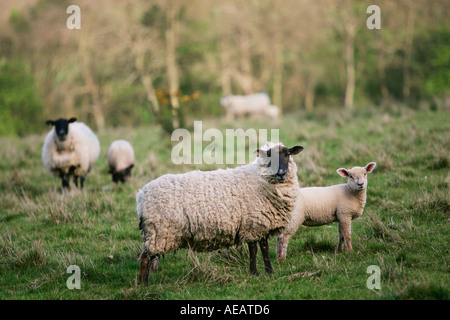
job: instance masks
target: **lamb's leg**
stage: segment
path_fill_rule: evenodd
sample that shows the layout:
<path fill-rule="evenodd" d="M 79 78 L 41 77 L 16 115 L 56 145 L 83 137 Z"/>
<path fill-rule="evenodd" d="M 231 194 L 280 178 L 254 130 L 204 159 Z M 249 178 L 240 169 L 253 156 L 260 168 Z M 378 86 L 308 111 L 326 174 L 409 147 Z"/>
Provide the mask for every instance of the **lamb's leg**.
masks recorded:
<path fill-rule="evenodd" d="M 269 248 L 268 239 L 267 237 L 262 239 L 259 242 L 260 248 L 262 252 L 265 268 L 265 270 L 267 274 L 271 274 L 275 272 L 274 271 L 271 264 L 269 254 Z"/>
<path fill-rule="evenodd" d="M 284 234 L 279 235 L 277 239 L 277 258 L 278 260 L 282 260 L 286 259 L 287 249 L 289 241 L 292 235 L 282 233 Z"/>
<path fill-rule="evenodd" d="M 149 272 L 150 270 L 150 264 L 151 258 L 149 252 L 146 248 L 144 248 L 141 254 L 140 259 L 140 267 L 139 280 L 139 284 L 142 284 L 147 285 Z"/>
<path fill-rule="evenodd" d="M 344 241 L 345 243 L 345 249 L 350 252 L 352 251 L 351 238 L 351 219 L 343 219 L 339 221 L 339 238 L 338 251 L 343 253 L 344 249 Z"/>
<path fill-rule="evenodd" d="M 248 245 L 250 257 L 250 274 L 253 275 L 257 276 L 259 275 L 257 271 L 256 263 L 257 247 L 257 243 L 255 242 L 248 242 Z"/>

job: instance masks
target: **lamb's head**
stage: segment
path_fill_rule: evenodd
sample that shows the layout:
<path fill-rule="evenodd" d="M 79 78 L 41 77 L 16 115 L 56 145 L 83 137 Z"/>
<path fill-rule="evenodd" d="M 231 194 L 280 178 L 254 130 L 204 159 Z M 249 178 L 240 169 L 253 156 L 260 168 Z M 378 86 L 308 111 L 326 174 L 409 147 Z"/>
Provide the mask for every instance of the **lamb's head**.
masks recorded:
<path fill-rule="evenodd" d="M 354 167 L 351 169 L 345 169 L 343 168 L 337 169 L 337 173 L 343 177 L 347 177 L 348 181 L 347 183 L 350 189 L 355 191 L 359 190 L 363 190 L 367 188 L 367 174 L 373 171 L 376 165 L 376 162 L 370 162 L 364 167 Z"/>
<path fill-rule="evenodd" d="M 74 122 L 78 119 L 74 118 L 67 119 L 63 118 L 61 118 L 57 120 L 49 120 L 45 123 L 49 126 L 54 126 L 55 128 L 55 132 L 59 141 L 65 141 L 69 131 L 69 124 Z"/>
<path fill-rule="evenodd" d="M 289 168 L 290 156 L 295 155 L 299 153 L 304 149 L 300 146 L 295 146 L 290 148 L 285 147 L 282 143 L 275 144 L 268 142 L 259 149 L 254 152 L 257 157 L 256 163 L 259 164 L 262 169 L 262 175 L 271 183 L 282 183 L 286 180 Z"/>

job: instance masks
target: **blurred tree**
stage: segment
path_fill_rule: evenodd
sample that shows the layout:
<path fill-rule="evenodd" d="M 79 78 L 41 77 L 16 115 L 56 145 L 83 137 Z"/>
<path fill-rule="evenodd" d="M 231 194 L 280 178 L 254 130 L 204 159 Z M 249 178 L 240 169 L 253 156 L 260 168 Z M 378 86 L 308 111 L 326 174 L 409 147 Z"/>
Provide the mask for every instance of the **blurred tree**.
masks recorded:
<path fill-rule="evenodd" d="M 21 61 L 9 61 L 1 58 L 0 63 L 0 135 L 22 135 L 42 130 L 44 122 L 42 111 L 43 106 L 35 84 L 34 79 L 27 64 Z"/>

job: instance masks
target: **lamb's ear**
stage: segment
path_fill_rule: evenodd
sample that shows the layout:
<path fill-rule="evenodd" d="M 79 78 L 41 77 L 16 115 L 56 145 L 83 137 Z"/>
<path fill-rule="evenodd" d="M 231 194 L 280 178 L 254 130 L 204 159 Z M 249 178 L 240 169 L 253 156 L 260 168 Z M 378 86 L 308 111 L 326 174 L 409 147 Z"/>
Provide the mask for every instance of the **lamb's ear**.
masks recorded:
<path fill-rule="evenodd" d="M 376 163 L 375 162 L 371 162 L 365 166 L 366 172 L 368 173 L 372 172 L 376 165 Z"/>
<path fill-rule="evenodd" d="M 347 169 L 343 168 L 340 168 L 336 170 L 339 175 L 343 177 L 348 177 L 349 175 Z"/>
<path fill-rule="evenodd" d="M 289 148 L 289 154 L 291 155 L 295 155 L 301 152 L 304 148 L 301 146 L 294 146 L 296 147 Z"/>
<path fill-rule="evenodd" d="M 53 126 L 54 125 L 54 121 L 50 120 L 47 120 L 46 122 L 47 126 Z"/>
<path fill-rule="evenodd" d="M 73 117 L 69 119 L 68 122 L 68 123 L 72 123 L 77 121 L 77 118 Z"/>

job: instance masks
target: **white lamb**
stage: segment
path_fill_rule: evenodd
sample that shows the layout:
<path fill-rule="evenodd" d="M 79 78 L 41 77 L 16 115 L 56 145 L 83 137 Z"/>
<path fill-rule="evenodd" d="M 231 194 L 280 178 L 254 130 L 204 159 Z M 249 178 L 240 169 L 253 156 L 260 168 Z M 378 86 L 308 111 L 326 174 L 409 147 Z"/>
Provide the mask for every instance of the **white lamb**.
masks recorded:
<path fill-rule="evenodd" d="M 134 166 L 135 162 L 134 150 L 132 146 L 128 141 L 124 140 L 117 140 L 112 142 L 108 151 L 108 160 L 109 172 L 112 176 L 113 183 L 118 183 L 120 180 L 123 184 L 131 174 L 131 170 Z"/>
<path fill-rule="evenodd" d="M 156 179 L 147 184 L 138 192 L 136 197 L 139 222 L 144 244 L 140 260 L 140 272 L 139 281 L 146 283 L 149 271 L 157 271 L 160 254 L 179 248 L 189 248 L 199 251 L 209 251 L 232 246 L 247 241 L 250 254 L 250 273 L 257 276 L 256 259 L 258 241 L 262 252 L 266 273 L 273 273 L 269 257 L 268 236 L 280 234 L 289 222 L 297 199 L 299 189 L 296 166 L 290 155 L 296 155 L 304 149 L 299 146 L 288 148 L 280 144 L 267 144 L 267 147 L 256 151 L 257 159 L 252 163 L 231 169 L 210 171 L 194 171 L 182 174 L 167 174 Z M 271 165 L 277 163 L 276 167 Z"/>
<path fill-rule="evenodd" d="M 47 134 L 42 151 L 42 161 L 47 170 L 55 176 L 61 178 L 63 188 L 69 188 L 69 180 L 73 175 L 73 181 L 76 187 L 78 187 L 78 177 L 80 181 L 80 187 L 83 188 L 86 177 L 94 166 L 100 154 L 100 145 L 97 137 L 88 126 L 80 122 L 76 122 L 76 118 L 66 119 L 62 118 L 54 121 L 50 120 L 46 122 L 48 126 L 53 126 L 52 130 Z"/>
<path fill-rule="evenodd" d="M 351 238 L 351 221 L 356 218 L 361 216 L 366 202 L 367 192 L 367 174 L 371 172 L 376 167 L 376 162 L 371 162 L 364 167 L 355 167 L 349 170 L 342 168 L 338 169 L 337 173 L 343 177 L 348 177 L 347 183 L 326 187 L 319 187 L 301 188 L 299 194 L 299 198 L 290 223 L 285 230 L 277 239 L 277 259 L 285 259 L 288 243 L 291 238 L 301 225 L 312 227 L 324 225 L 339 221 L 339 238 L 338 251 L 342 252 L 344 248 L 344 241 L 347 251 L 352 251 Z"/>

